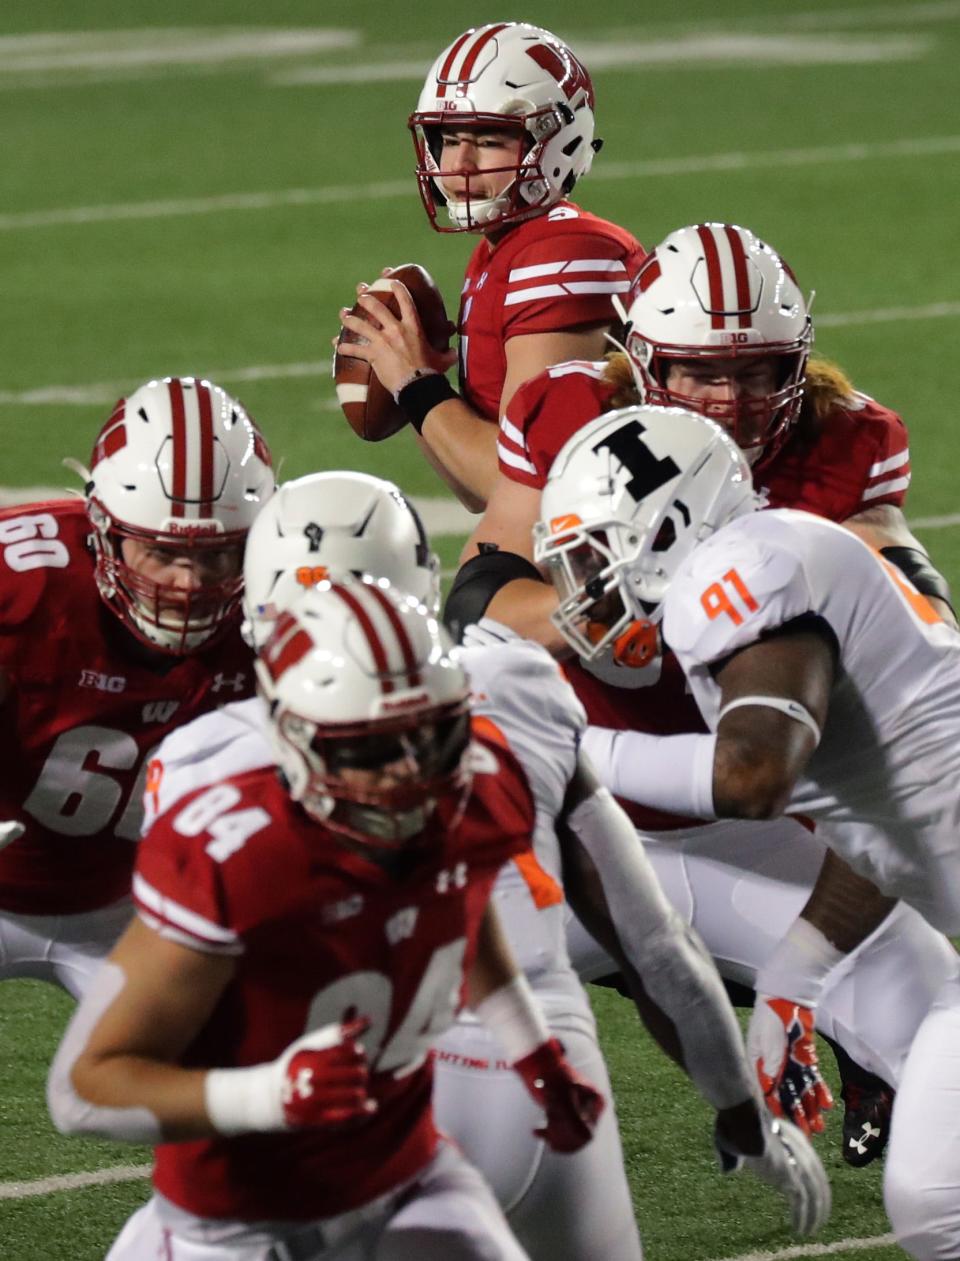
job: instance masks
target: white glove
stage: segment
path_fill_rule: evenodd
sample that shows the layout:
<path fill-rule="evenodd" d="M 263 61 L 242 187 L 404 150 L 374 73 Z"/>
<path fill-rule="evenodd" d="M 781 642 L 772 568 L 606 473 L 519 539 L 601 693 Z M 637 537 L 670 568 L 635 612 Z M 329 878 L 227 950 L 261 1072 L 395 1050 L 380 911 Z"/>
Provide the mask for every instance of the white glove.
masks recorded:
<path fill-rule="evenodd" d="M 12 843 L 19 839 L 25 832 L 25 825 L 17 821 L 0 822 L 0 851 Z"/>
<path fill-rule="evenodd" d="M 733 1150 L 729 1142 L 715 1134 L 715 1142 L 723 1173 L 731 1173 L 745 1167 L 781 1194 L 788 1203 L 792 1230 L 799 1235 L 813 1235 L 827 1223 L 831 1208 L 831 1190 L 825 1171 L 810 1142 L 797 1126 L 781 1118 L 774 1118 L 764 1111 L 765 1152 L 759 1156 L 748 1156 Z"/>

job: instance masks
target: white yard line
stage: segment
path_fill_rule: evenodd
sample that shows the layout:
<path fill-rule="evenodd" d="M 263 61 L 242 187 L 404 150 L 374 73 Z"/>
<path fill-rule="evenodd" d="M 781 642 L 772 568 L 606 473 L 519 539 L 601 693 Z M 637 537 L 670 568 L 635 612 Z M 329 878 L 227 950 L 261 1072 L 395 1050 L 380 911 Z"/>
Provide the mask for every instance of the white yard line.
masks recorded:
<path fill-rule="evenodd" d="M 23 390 L 0 390 L 0 406 L 83 406 L 110 405 L 125 392 L 139 384 L 140 380 L 129 379 L 85 384 L 45 385 Z M 818 314 L 815 321 L 818 327 L 848 327 L 867 326 L 879 323 L 960 317 L 960 301 L 946 301 L 911 307 L 880 308 L 848 312 Z M 330 374 L 330 359 L 277 364 L 250 365 L 243 367 L 212 370 L 206 373 L 208 378 L 227 385 L 270 380 L 325 378 Z M 320 404 L 324 410 L 337 411 L 339 406 L 332 394 Z"/>
<path fill-rule="evenodd" d="M 153 1169 L 151 1164 L 116 1166 L 95 1171 L 67 1174 L 28 1181 L 0 1182 L 0 1200 L 17 1200 L 59 1192 L 142 1179 L 148 1177 Z"/>
<path fill-rule="evenodd" d="M 719 1261 L 793 1261 L 800 1258 L 814 1258 L 841 1255 L 845 1253 L 862 1251 L 873 1248 L 894 1246 L 896 1242 L 894 1234 L 879 1235 L 879 1236 L 839 1240 L 829 1244 L 819 1244 L 811 1243 L 792 1246 L 781 1250 L 759 1251 L 728 1258 L 717 1259 Z"/>
<path fill-rule="evenodd" d="M 234 193 L 215 196 L 36 210 L 0 214 L 0 231 L 13 232 L 47 227 L 212 214 L 398 198 L 413 197 L 414 185 L 412 178 L 366 184 Z M 644 179 L 774 167 L 815 166 L 825 164 L 960 154 L 960 134 L 868 143 L 847 143 L 820 147 L 766 151 L 741 151 L 685 157 L 618 162 L 599 162 L 589 176 L 590 182 Z"/>

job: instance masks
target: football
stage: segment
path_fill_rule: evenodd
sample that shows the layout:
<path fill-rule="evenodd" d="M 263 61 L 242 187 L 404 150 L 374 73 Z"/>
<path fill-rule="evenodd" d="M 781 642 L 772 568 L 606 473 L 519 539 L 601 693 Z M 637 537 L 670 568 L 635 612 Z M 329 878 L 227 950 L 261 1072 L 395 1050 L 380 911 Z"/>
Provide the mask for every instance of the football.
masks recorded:
<path fill-rule="evenodd" d="M 346 342 L 357 342 L 358 336 L 342 328 L 333 367 L 337 398 L 348 421 L 355 432 L 365 441 L 381 441 L 393 435 L 407 423 L 405 415 L 365 361 L 340 354 L 339 345 Z M 455 327 L 448 319 L 442 295 L 428 272 L 416 263 L 386 269 L 386 275 L 375 281 L 367 291 L 384 303 L 394 315 L 399 315 L 398 304 L 388 283 L 395 279 L 405 285 L 416 307 L 427 341 L 436 351 L 447 351 Z M 352 307 L 352 315 L 369 321 L 368 312 L 358 303 Z"/>

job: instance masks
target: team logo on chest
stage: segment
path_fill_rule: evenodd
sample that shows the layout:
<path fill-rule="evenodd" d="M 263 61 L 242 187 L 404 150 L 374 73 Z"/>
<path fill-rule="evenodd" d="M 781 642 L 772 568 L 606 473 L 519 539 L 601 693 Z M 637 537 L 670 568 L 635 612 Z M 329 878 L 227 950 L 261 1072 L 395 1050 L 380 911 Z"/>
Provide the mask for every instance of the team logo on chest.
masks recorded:
<path fill-rule="evenodd" d="M 419 908 L 415 906 L 403 908 L 390 917 L 385 924 L 385 931 L 388 941 L 392 946 L 396 946 L 402 941 L 411 938 L 415 930 L 419 913 Z"/>
<path fill-rule="evenodd" d="M 321 908 L 320 919 L 324 925 L 334 924 L 356 916 L 362 911 L 364 904 L 363 894 L 355 894 L 337 902 L 331 903 Z"/>
<path fill-rule="evenodd" d="M 144 703 L 142 710 L 142 720 L 144 724 L 168 722 L 179 707 L 180 702 L 176 700 L 161 700 Z"/>

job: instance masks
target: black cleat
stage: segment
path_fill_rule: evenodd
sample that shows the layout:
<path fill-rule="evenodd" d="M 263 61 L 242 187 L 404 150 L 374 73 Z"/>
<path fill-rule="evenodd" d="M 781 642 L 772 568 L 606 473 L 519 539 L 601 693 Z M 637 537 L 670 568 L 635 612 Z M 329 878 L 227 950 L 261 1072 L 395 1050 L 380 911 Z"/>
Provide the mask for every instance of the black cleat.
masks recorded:
<path fill-rule="evenodd" d="M 885 1150 L 889 1137 L 894 1093 L 888 1089 L 867 1090 L 849 1081 L 842 1086 L 841 1094 L 845 1107 L 843 1122 L 843 1158 L 846 1163 L 858 1168 L 868 1165 L 881 1156 Z"/>

